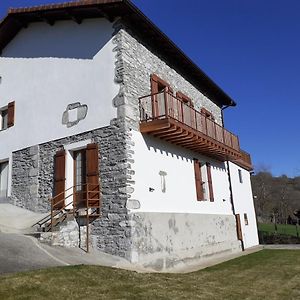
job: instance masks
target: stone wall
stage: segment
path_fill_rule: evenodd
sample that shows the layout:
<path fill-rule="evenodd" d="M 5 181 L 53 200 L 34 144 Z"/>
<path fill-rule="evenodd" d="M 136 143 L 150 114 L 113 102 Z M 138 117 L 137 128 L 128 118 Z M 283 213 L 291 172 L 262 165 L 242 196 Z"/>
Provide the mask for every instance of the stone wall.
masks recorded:
<path fill-rule="evenodd" d="M 119 107 L 119 113 L 127 117 L 134 129 L 138 129 L 139 113 L 138 98 L 147 95 L 151 94 L 150 83 L 150 76 L 154 73 L 170 84 L 174 91 L 181 91 L 192 99 L 194 104 L 195 108 L 199 110 L 203 107 L 212 112 L 217 122 L 222 124 L 220 107 L 210 100 L 205 96 L 175 70 L 165 63 L 149 46 L 145 45 L 139 40 L 127 29 L 122 28 L 122 25 L 116 23 L 115 27 L 119 26 L 121 28 L 115 40 L 116 47 L 116 51 L 118 51 L 116 67 L 117 67 L 117 76 L 121 86 L 119 98 L 114 100 L 116 100 L 115 105 Z"/>
<path fill-rule="evenodd" d="M 34 211 L 40 211 L 37 209 L 39 206 L 38 200 L 39 196 L 38 194 L 39 170 L 39 146 L 37 145 L 28 148 L 17 151 L 12 154 L 12 193 L 10 201 L 13 204 Z"/>
<path fill-rule="evenodd" d="M 54 156 L 57 151 L 70 144 L 81 141 L 90 139 L 99 145 L 99 163 L 101 190 L 102 196 L 101 218 L 97 219 L 91 226 L 91 230 L 94 247 L 106 252 L 124 257 L 129 256 L 130 241 L 129 241 L 131 230 L 128 220 L 128 215 L 126 205 L 132 191 L 131 184 L 132 184 L 131 177 L 132 171 L 130 167 L 131 156 L 130 149 L 131 145 L 130 136 L 130 132 L 123 119 L 116 119 L 112 121 L 110 126 L 48 142 L 40 145 L 17 151 L 13 153 L 12 186 L 12 201 L 18 206 L 39 212 L 50 212 L 50 205 L 49 198 L 53 197 L 54 187 Z"/>

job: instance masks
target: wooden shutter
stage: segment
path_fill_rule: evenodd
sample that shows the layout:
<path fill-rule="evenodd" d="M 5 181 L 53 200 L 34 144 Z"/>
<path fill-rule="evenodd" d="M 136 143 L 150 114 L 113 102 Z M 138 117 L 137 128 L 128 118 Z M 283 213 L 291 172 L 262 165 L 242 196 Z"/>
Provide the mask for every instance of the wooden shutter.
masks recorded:
<path fill-rule="evenodd" d="M 236 214 L 235 217 L 236 217 L 237 233 L 238 240 L 244 241 L 243 240 L 242 231 L 241 227 L 240 214 Z"/>
<path fill-rule="evenodd" d="M 197 201 L 201 201 L 204 200 L 204 196 L 203 185 L 201 171 L 201 166 L 200 162 L 196 159 L 194 159 L 194 167 L 195 179 L 196 189 L 197 197 Z"/>
<path fill-rule="evenodd" d="M 55 164 L 54 177 L 54 181 L 55 187 L 54 185 L 55 195 L 57 197 L 53 198 L 55 199 L 54 204 L 56 209 L 60 209 L 64 207 L 65 203 L 64 201 L 65 195 L 65 157 L 66 155 L 65 150 L 61 150 L 56 153 L 55 157 L 55 161 L 54 166 Z"/>
<path fill-rule="evenodd" d="M 8 113 L 7 126 L 10 127 L 14 126 L 15 112 L 15 102 L 13 101 L 8 104 Z"/>
<path fill-rule="evenodd" d="M 98 184 L 99 182 L 99 164 L 98 145 L 96 144 L 89 144 L 88 143 L 86 152 L 87 166 L 87 183 L 94 184 Z"/>
<path fill-rule="evenodd" d="M 215 201 L 214 200 L 213 187 L 212 182 L 211 169 L 211 165 L 208 163 L 206 163 L 207 171 L 207 177 L 209 189 L 209 197 L 211 202 Z"/>
<path fill-rule="evenodd" d="M 100 206 L 100 197 L 99 176 L 99 159 L 98 144 L 89 144 L 87 145 L 86 154 L 86 165 L 87 183 L 88 199 L 89 207 L 95 207 L 99 208 Z"/>

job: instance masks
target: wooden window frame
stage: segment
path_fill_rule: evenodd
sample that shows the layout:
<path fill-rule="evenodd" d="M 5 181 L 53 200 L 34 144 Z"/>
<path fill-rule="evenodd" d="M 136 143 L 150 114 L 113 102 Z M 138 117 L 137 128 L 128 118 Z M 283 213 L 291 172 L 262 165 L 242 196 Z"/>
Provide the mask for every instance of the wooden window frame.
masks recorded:
<path fill-rule="evenodd" d="M 151 91 L 153 93 L 157 93 L 158 91 L 158 89 L 152 85 L 153 84 L 160 84 L 166 87 L 170 87 L 170 84 L 155 74 L 152 74 L 150 78 L 151 80 Z"/>
<path fill-rule="evenodd" d="M 201 108 L 201 113 L 205 115 L 205 117 L 211 119 L 209 120 L 215 121 L 215 119 L 212 113 L 206 109 L 205 108 Z"/>
<path fill-rule="evenodd" d="M 165 88 L 163 89 L 165 92 L 165 102 L 166 100 L 166 93 L 168 92 L 173 93 L 173 91 L 169 83 L 168 83 L 155 74 L 152 74 L 150 77 L 150 81 L 152 100 L 152 118 L 154 118 L 160 116 L 159 111 L 158 103 L 156 94 L 159 93 L 159 85 L 163 86 Z M 165 112 L 166 114 L 168 113 L 166 112 Z"/>
<path fill-rule="evenodd" d="M 183 102 L 189 106 L 193 108 L 194 106 L 193 102 L 192 102 L 191 98 L 190 98 L 180 91 L 177 91 L 176 94 L 176 98 Z"/>

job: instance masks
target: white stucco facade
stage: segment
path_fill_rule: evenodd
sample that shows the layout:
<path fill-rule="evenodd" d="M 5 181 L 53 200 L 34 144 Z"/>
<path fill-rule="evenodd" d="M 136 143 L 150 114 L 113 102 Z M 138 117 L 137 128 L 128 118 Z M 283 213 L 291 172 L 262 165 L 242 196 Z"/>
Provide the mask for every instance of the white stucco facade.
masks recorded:
<path fill-rule="evenodd" d="M 133 167 L 135 174 L 133 178 L 135 182 L 132 198 L 140 202 L 140 212 L 163 212 L 186 213 L 218 214 L 227 215 L 232 214 L 232 209 L 230 201 L 230 192 L 228 182 L 228 176 L 225 164 L 199 154 L 149 136 L 140 134 L 142 133 L 132 130 L 132 138 L 135 144 L 134 149 L 134 162 Z M 207 162 L 211 163 L 211 168 L 214 197 L 214 201 L 210 202 L 208 198 L 206 201 L 197 201 L 196 194 L 193 158 L 198 158 L 202 163 Z M 166 189 L 164 193 L 162 190 L 162 180 L 161 171 L 166 173 L 165 178 Z M 205 169 L 202 172 L 203 176 L 202 180 L 206 182 Z"/>
<path fill-rule="evenodd" d="M 118 94 L 119 88 L 114 81 L 115 54 L 113 50 L 114 46 L 112 42 L 113 28 L 111 23 L 105 19 L 91 19 L 85 21 L 80 25 L 70 21 L 57 21 L 53 27 L 43 22 L 29 24 L 28 28 L 22 29 L 3 51 L 0 60 L 0 74 L 1 78 L 0 91 L 0 109 L 15 100 L 15 122 L 14 126 L 0 132 L 1 144 L 6 146 L 0 148 L 0 160 L 10 160 L 8 194 L 10 194 L 11 155 L 14 151 L 45 142 L 76 134 L 109 125 L 111 119 L 115 118 L 117 113 L 112 100 Z M 77 102 L 88 106 L 87 116 L 75 126 L 69 128 L 62 124 L 62 116 L 68 105 Z M 70 118 L 77 118 L 74 114 L 70 110 Z"/>
<path fill-rule="evenodd" d="M 241 225 L 244 243 L 244 247 L 247 248 L 255 246 L 259 244 L 257 230 L 257 224 L 255 211 L 254 207 L 252 191 L 250 177 L 250 173 L 246 170 L 230 162 L 229 165 L 231 178 L 233 198 L 235 210 L 235 213 L 240 215 Z M 246 223 L 244 214 L 247 214 L 248 222 L 248 226 Z M 239 169 L 241 173 L 241 183 L 239 176 Z"/>
<path fill-rule="evenodd" d="M 115 60 L 112 39 L 113 29 L 111 23 L 104 19 L 97 19 L 93 20 L 87 20 L 79 26 L 76 22 L 61 21 L 52 26 L 42 22 L 31 24 L 20 32 L 3 51 L 0 61 L 0 75 L 2 79 L 0 87 L 0 108 L 6 106 L 8 102 L 15 101 L 15 125 L 11 128 L 0 132 L 1 143 L 5 143 L 6 147 L 0 147 L 0 159 L 6 156 L 13 151 L 33 145 L 109 125 L 110 120 L 116 116 L 116 110 L 113 106 L 112 99 L 118 94 L 118 85 L 114 83 L 114 64 Z M 68 128 L 62 124 L 62 117 L 67 105 L 76 102 L 88 105 L 88 112 L 86 118 L 73 127 Z"/>
<path fill-rule="evenodd" d="M 199 214 L 200 219 L 206 218 L 205 215 L 233 215 L 233 210 L 230 195 L 230 191 L 227 167 L 227 163 L 223 163 L 210 158 L 163 141 L 159 139 L 142 134 L 136 131 L 132 131 L 132 138 L 134 142 L 134 162 L 133 167 L 135 174 L 133 177 L 135 183 L 132 199 L 139 201 L 140 207 L 134 210 L 134 213 L 158 213 Z M 250 177 L 250 173 L 246 170 L 232 163 L 229 162 L 232 187 L 232 193 L 234 204 L 235 213 L 240 214 L 244 246 L 246 248 L 252 247 L 258 245 L 257 229 L 255 213 L 252 196 Z M 213 185 L 214 201 L 197 201 L 193 160 L 195 158 L 202 162 L 209 162 L 211 165 L 212 181 Z M 206 183 L 205 168 L 202 172 L 202 180 Z M 238 170 L 241 170 L 242 178 L 243 182 L 240 184 Z M 244 214 L 247 214 L 248 220 L 248 225 L 245 224 L 244 218 Z"/>

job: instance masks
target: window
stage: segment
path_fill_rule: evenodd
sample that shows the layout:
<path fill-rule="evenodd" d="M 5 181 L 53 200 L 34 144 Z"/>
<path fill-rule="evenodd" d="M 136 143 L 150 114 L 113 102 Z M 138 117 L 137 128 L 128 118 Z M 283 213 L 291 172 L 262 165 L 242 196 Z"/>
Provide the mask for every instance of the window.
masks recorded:
<path fill-rule="evenodd" d="M 244 221 L 245 225 L 248 225 L 248 218 L 247 213 L 244 213 Z"/>
<path fill-rule="evenodd" d="M 243 183 L 242 172 L 242 170 L 240 169 L 238 169 L 239 182 L 242 183 Z"/>
<path fill-rule="evenodd" d="M 0 130 L 4 130 L 7 129 L 8 125 L 8 109 L 6 108 L 1 110 L 0 111 L 1 125 Z"/>
<path fill-rule="evenodd" d="M 210 200 L 212 203 L 214 200 L 212 181 L 211 172 L 211 167 L 209 163 L 203 164 L 196 159 L 194 159 L 194 165 L 195 179 L 197 198 L 198 201 Z"/>
<path fill-rule="evenodd" d="M 8 128 L 8 127 L 12 127 L 14 125 L 15 107 L 15 102 L 10 102 L 7 106 L 0 109 L 0 130 L 4 130 Z"/>
<path fill-rule="evenodd" d="M 8 161 L 4 162 L 1 162 L 0 165 L 0 198 L 2 198 L 7 197 L 8 183 Z"/>
<path fill-rule="evenodd" d="M 183 92 L 178 91 L 177 93 L 176 91 L 176 97 L 180 100 L 186 104 L 191 107 L 193 107 L 193 105 L 192 101 L 189 97 L 182 93 Z"/>
<path fill-rule="evenodd" d="M 167 89 L 172 94 L 172 90 L 167 82 L 163 80 L 153 73 L 151 76 L 151 83 L 152 103 L 152 118 L 159 117 L 165 115 L 165 93 L 162 92 Z"/>
<path fill-rule="evenodd" d="M 201 112 L 204 116 L 205 114 L 205 117 L 213 121 L 215 121 L 215 119 L 211 112 L 210 112 L 206 109 L 205 108 L 201 108 Z"/>
<path fill-rule="evenodd" d="M 185 123 L 185 124 L 190 126 L 194 128 L 195 126 L 195 114 L 191 108 L 193 108 L 193 105 L 192 100 L 181 92 L 176 92 L 177 103 L 178 109 L 178 120 Z"/>

